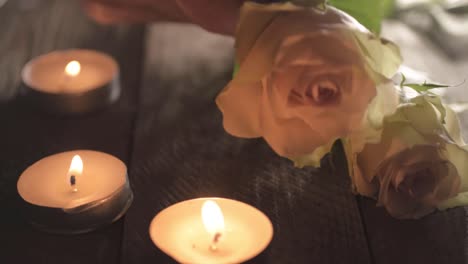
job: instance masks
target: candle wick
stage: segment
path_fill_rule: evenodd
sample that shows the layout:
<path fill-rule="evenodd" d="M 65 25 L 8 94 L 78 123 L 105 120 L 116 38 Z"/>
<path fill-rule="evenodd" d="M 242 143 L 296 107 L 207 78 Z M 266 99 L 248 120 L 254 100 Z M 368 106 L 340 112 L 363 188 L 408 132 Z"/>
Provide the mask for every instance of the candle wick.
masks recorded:
<path fill-rule="evenodd" d="M 218 243 L 219 240 L 221 236 L 221 233 L 217 232 L 214 236 L 213 241 L 213 243 Z"/>
<path fill-rule="evenodd" d="M 70 178 L 70 184 L 72 188 L 73 193 L 74 192 L 77 192 L 78 190 L 76 186 L 76 177 L 73 175 L 71 175 Z"/>
<path fill-rule="evenodd" d="M 71 76 L 65 73 L 63 76 L 62 80 L 59 84 L 59 87 L 58 87 L 60 91 L 65 92 L 68 90 L 68 84 L 73 77 L 74 76 Z"/>
<path fill-rule="evenodd" d="M 222 234 L 218 232 L 216 233 L 215 234 L 213 238 L 212 244 L 210 246 L 210 250 L 215 251 L 219 248 L 217 248 L 217 243 L 218 243 L 222 235 Z"/>

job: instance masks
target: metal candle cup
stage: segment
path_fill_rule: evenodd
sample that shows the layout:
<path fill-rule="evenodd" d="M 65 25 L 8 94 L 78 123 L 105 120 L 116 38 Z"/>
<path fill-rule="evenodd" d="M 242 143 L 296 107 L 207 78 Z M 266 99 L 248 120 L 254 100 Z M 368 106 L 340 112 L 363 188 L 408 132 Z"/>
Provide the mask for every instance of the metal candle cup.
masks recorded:
<path fill-rule="evenodd" d="M 26 169 L 19 178 L 17 185 L 18 191 L 23 200 L 22 208 L 28 221 L 34 226 L 42 230 L 54 233 L 74 234 L 88 232 L 118 220 L 127 211 L 133 199 L 133 195 L 128 180 L 126 166 L 122 161 L 108 154 L 100 152 L 87 150 L 77 150 L 57 154 L 41 159 Z M 74 161 L 78 155 L 83 166 L 77 169 L 73 167 Z"/>
<path fill-rule="evenodd" d="M 55 51 L 35 58 L 27 63 L 22 71 L 22 92 L 27 103 L 47 112 L 59 115 L 67 115 L 86 114 L 101 109 L 117 100 L 120 96 L 119 69 L 117 62 L 111 57 L 103 53 L 91 50 L 84 50 L 77 49 L 73 50 Z"/>

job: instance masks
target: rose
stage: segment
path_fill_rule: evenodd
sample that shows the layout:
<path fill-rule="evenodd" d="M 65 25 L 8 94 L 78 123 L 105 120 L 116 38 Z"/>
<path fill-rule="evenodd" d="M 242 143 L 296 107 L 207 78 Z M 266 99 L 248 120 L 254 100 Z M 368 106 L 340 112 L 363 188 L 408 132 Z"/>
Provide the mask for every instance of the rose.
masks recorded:
<path fill-rule="evenodd" d="M 403 103 L 394 114 L 385 119 L 381 141 L 374 144 L 366 144 L 361 153 L 354 153 L 350 163 L 352 180 L 357 192 L 363 195 L 377 198 L 379 205 L 384 206 L 391 215 L 398 218 L 418 218 L 433 211 L 450 199 L 456 197 L 460 190 L 461 182 L 468 174 L 464 159 L 468 158 L 468 152 L 460 145 L 464 144 L 459 137 L 459 128 L 458 121 L 451 110 L 443 106 L 438 97 L 422 95 L 414 98 L 407 103 Z M 447 122 L 445 127 L 443 121 Z"/>
<path fill-rule="evenodd" d="M 378 199 L 378 203 L 386 207 L 387 211 L 393 216 L 399 218 L 418 218 L 434 211 L 436 205 L 458 194 L 460 183 L 460 178 L 456 169 L 452 163 L 448 161 L 442 151 L 438 146 L 426 145 L 419 145 L 399 152 L 396 156 L 388 158 L 383 162 L 378 170 L 377 175 L 380 185 Z"/>
<path fill-rule="evenodd" d="M 388 71 L 372 72 L 362 49 L 362 42 L 374 40 L 379 43 L 372 46 L 372 50 L 366 50 L 369 57 L 374 53 L 384 54 L 379 48 L 383 45 L 352 18 L 339 10 L 329 7 L 324 11 L 312 8 L 300 8 L 290 4 L 276 4 L 264 6 L 250 3 L 243 6 L 236 38 L 236 58 L 240 67 L 237 74 L 217 99 L 217 104 L 223 114 L 225 130 L 235 136 L 247 138 L 263 137 L 279 155 L 291 158 L 296 158 L 309 153 L 324 145 L 331 146 L 331 142 L 360 129 L 369 104 L 376 95 L 377 75 L 392 72 L 394 67 Z"/>

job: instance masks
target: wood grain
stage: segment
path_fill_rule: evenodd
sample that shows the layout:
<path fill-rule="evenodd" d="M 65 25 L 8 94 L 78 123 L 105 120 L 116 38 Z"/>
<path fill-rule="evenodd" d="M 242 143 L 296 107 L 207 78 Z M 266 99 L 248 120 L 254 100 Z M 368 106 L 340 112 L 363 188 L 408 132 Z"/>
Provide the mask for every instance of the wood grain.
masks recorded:
<path fill-rule="evenodd" d="M 170 259 L 152 244 L 148 234 L 148 227 L 155 214 L 173 203 L 196 197 L 219 196 L 241 200 L 259 208 L 269 216 L 275 228 L 275 235 L 269 249 L 249 263 L 353 263 L 360 264 L 371 263 L 356 201 L 349 189 L 349 183 L 344 165 L 333 171 L 327 166 L 320 170 L 297 169 L 288 161 L 275 155 L 263 140 L 246 140 L 234 138 L 224 132 L 220 113 L 214 103 L 214 98 L 230 78 L 232 69 L 232 40 L 211 35 L 195 27 L 170 24 L 161 24 L 152 27 L 147 36 L 144 84 L 141 94 L 141 101 L 132 157 L 131 181 L 135 194 L 135 202 L 125 218 L 123 257 L 123 263 L 173 263 Z"/>
<path fill-rule="evenodd" d="M 37 160 L 51 154 L 74 149 L 92 149 L 106 152 L 116 156 L 126 162 L 130 160 L 131 141 L 136 109 L 141 67 L 143 29 L 138 27 L 107 27 L 96 25 L 85 17 L 76 1 L 34 1 L 39 5 L 32 9 L 24 10 L 19 7 L 20 2 L 10 1 L 0 10 L 0 97 L 3 101 L 0 105 L 0 200 L 2 213 L 0 219 L 0 263 L 86 263 L 91 264 L 119 262 L 121 247 L 122 221 L 92 233 L 74 236 L 51 235 L 32 229 L 21 216 L 18 206 L 19 196 L 16 190 L 16 181 L 23 170 Z M 18 92 L 19 74 L 24 63 L 33 57 L 53 50 L 68 48 L 87 48 L 99 50 L 110 54 L 116 58 L 121 66 L 123 92 L 119 101 L 104 111 L 77 118 L 62 118 L 42 113 L 23 104 Z"/>
<path fill-rule="evenodd" d="M 382 207 L 377 208 L 374 201 L 362 197 L 360 204 L 369 239 L 370 249 L 377 264 L 388 264 L 399 263 L 406 264 L 421 263 L 442 264 L 449 263 L 460 264 L 467 263 L 466 252 L 467 245 L 466 214 L 464 208 L 451 209 L 443 212 L 438 212 L 418 220 L 400 220 L 392 218 Z"/>

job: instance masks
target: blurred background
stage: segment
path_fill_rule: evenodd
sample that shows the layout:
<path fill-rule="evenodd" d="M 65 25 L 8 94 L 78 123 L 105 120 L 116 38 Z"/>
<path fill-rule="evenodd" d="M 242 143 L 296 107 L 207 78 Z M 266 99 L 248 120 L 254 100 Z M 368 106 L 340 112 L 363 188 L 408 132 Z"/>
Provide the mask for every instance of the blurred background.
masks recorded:
<path fill-rule="evenodd" d="M 387 18 L 383 24 L 382 35 L 398 44 L 404 59 L 404 67 L 400 70 L 405 72 L 405 76 L 411 76 L 415 81 L 422 82 L 426 80 L 453 86 L 447 89 L 435 89 L 437 93 L 442 94 L 444 99 L 458 114 L 465 132 L 468 128 L 468 89 L 468 0 L 445 0 L 441 1 L 427 0 L 395 0 Z M 464 139 L 468 140 L 468 133 L 464 132 Z"/>
<path fill-rule="evenodd" d="M 465 91 L 468 85 L 465 81 L 468 76 L 468 0 L 380 0 L 386 7 L 385 14 L 386 18 L 382 28 L 382 35 L 395 42 L 400 46 L 404 60 L 403 72 L 410 78 L 432 81 L 455 86 L 442 92 L 448 102 L 455 103 L 468 102 L 468 95 Z M 86 32 L 70 32 L 59 24 L 62 19 L 75 19 L 81 23 L 95 24 L 91 19 L 83 19 L 85 15 L 76 0 L 70 0 L 60 4 L 55 0 L 0 0 L 0 88 L 0 101 L 9 100 L 17 94 L 14 85 L 19 82 L 21 69 L 28 58 L 59 48 L 70 48 L 69 43 L 82 43 L 86 46 Z M 186 27 L 188 37 L 184 38 L 193 42 L 193 51 L 181 50 L 180 57 L 171 59 L 201 64 L 204 68 L 201 74 L 214 75 L 217 67 L 203 66 L 205 62 L 212 62 L 206 56 L 222 56 L 217 62 L 229 64 L 232 54 L 232 39 L 209 33 L 192 26 L 164 23 L 148 24 L 146 31 L 146 47 L 157 43 L 162 33 L 168 41 L 174 41 L 176 48 L 181 36 L 172 36 L 170 32 L 175 27 Z M 51 33 L 46 40 L 36 23 L 42 23 L 47 32 L 68 36 L 51 41 Z M 125 26 L 116 27 L 99 25 L 103 32 L 111 31 L 125 31 Z M 195 75 L 182 71 L 190 69 L 181 67 L 179 77 L 194 78 Z M 30 46 L 31 54 L 24 54 L 25 46 Z M 151 63 L 151 54 L 148 54 L 145 64 Z M 42 16 L 51 18 L 37 19 Z M 204 49 L 208 52 L 199 52 Z M 201 72 L 197 72 L 198 78 Z"/>

